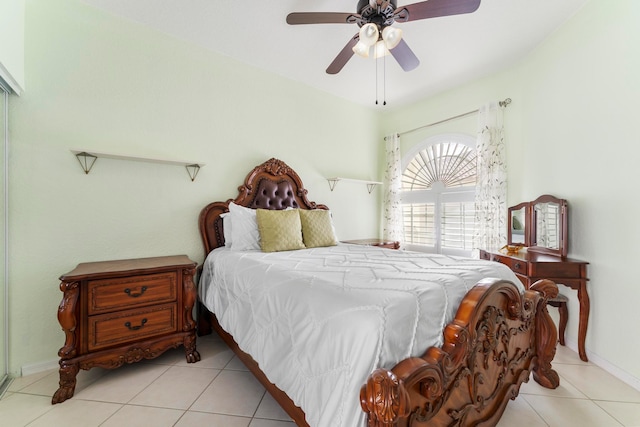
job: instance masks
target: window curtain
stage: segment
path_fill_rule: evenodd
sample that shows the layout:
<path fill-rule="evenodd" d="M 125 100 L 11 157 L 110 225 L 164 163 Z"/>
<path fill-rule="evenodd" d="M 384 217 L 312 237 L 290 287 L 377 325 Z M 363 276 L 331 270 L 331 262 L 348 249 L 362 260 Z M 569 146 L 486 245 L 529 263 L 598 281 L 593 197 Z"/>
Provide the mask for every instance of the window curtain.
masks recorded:
<path fill-rule="evenodd" d="M 473 241 L 475 249 L 500 249 L 507 243 L 507 174 L 503 117 L 503 112 L 498 103 L 489 103 L 482 106 L 479 110 L 477 141 L 477 177 L 475 203 L 475 212 L 476 230 Z"/>
<path fill-rule="evenodd" d="M 399 135 L 396 133 L 385 137 L 386 157 L 386 166 L 384 180 L 384 217 L 383 238 L 394 241 L 399 241 L 402 247 L 403 237 L 402 210 L 400 194 L 402 173 L 401 167 L 400 142 Z"/>

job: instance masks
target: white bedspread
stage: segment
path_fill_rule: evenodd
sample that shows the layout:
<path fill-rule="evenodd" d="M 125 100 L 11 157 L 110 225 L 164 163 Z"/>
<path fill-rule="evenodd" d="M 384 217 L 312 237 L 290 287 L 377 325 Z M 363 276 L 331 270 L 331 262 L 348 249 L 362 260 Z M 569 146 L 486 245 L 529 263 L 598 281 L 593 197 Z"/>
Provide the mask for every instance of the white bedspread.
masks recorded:
<path fill-rule="evenodd" d="M 377 367 L 390 368 L 405 357 L 421 355 L 429 346 L 442 344 L 442 328 L 453 319 L 458 306 L 466 292 L 480 280 L 489 277 L 507 279 L 522 287 L 515 275 L 505 266 L 496 262 L 385 249 L 374 247 L 341 244 L 334 247 L 271 253 L 254 251 L 234 252 L 221 248 L 212 251 L 205 262 L 199 288 L 200 300 L 216 315 L 222 327 L 233 336 L 242 350 L 252 355 L 268 378 L 302 408 L 311 427 L 348 427 L 365 426 L 365 418 L 359 404 L 359 389 L 371 372 Z"/>

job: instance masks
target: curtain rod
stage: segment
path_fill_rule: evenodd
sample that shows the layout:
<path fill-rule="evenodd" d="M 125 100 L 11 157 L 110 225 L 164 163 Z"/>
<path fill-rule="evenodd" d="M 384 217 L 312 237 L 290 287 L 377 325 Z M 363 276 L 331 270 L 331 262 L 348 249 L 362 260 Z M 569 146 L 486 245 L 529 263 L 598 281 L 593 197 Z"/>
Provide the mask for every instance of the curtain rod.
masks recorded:
<path fill-rule="evenodd" d="M 407 134 L 423 129 L 436 125 L 460 118 L 479 112 L 479 109 L 471 111 L 451 117 L 432 123 L 415 128 L 404 132 L 398 133 L 398 137 L 399 136 Z M 498 102 L 499 106 L 503 108 L 507 106 L 512 102 L 511 98 L 507 98 L 504 100 Z M 385 139 L 386 141 L 386 136 Z"/>

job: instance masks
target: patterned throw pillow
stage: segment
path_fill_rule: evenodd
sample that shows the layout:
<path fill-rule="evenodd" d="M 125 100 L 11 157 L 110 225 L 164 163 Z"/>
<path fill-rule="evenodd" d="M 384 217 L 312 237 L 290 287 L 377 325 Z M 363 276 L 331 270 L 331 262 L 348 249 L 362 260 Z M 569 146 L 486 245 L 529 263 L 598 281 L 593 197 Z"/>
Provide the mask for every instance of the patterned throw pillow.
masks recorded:
<path fill-rule="evenodd" d="M 302 238 L 302 228 L 299 214 L 297 209 L 291 210 L 273 210 L 257 209 L 257 213 L 256 218 L 260 235 L 260 241 L 261 247 L 264 252 L 272 252 L 294 250 L 305 248 Z"/>
<path fill-rule="evenodd" d="M 307 248 L 333 246 L 337 245 L 337 240 L 333 229 L 330 212 L 322 209 L 306 210 L 299 210 L 302 228 L 303 242 Z"/>

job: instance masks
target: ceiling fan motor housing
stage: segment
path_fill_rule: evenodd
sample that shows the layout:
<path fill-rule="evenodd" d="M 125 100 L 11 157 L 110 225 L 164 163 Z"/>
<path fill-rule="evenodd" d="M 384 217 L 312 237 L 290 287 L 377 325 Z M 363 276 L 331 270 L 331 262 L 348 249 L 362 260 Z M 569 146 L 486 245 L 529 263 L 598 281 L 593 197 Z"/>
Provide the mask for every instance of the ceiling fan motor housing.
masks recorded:
<path fill-rule="evenodd" d="M 361 17 L 356 24 L 361 27 L 368 23 L 372 23 L 378 26 L 379 31 L 381 31 L 386 27 L 392 25 L 394 22 L 394 15 L 397 5 L 397 0 L 392 0 L 376 2 L 372 8 L 370 0 L 359 0 L 357 7 L 358 13 Z"/>

